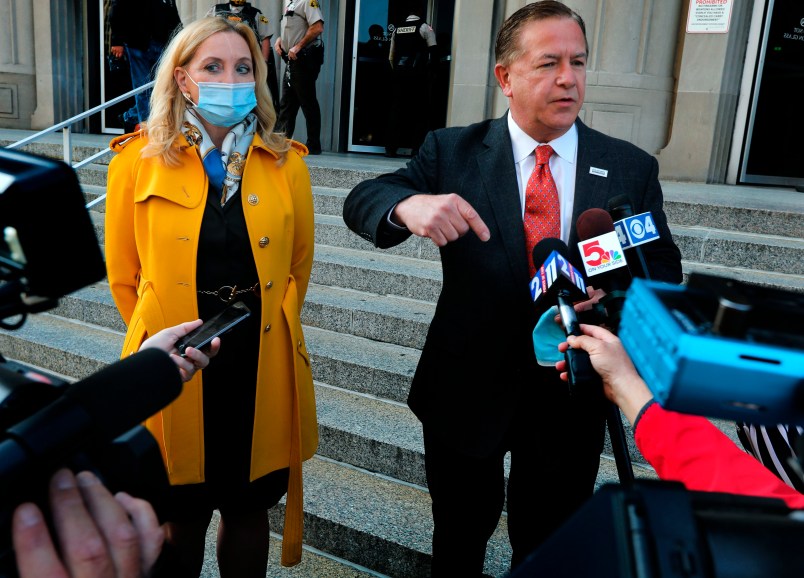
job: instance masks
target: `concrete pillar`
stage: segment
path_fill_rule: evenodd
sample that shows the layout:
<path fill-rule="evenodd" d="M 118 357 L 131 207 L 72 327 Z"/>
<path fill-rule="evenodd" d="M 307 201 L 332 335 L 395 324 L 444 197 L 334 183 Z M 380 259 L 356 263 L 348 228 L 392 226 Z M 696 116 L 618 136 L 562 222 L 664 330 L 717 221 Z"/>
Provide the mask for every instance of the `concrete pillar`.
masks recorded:
<path fill-rule="evenodd" d="M 493 26 L 491 32 L 488 25 L 495 22 L 496 5 L 500 2 L 478 2 L 474 0 L 457 0 L 455 6 L 453 40 L 450 99 L 447 112 L 447 126 L 464 126 L 495 115 L 490 108 L 496 83 L 493 76 L 494 54 L 494 38 L 498 26 Z"/>
<path fill-rule="evenodd" d="M 730 147 L 743 68 L 752 4 L 751 0 L 734 0 L 729 31 L 724 34 L 706 33 L 688 34 L 683 32 L 680 47 L 680 64 L 674 112 L 670 121 L 670 137 L 668 145 L 659 152 L 660 177 L 668 179 L 721 183 L 725 182 Z M 680 25 L 685 31 L 687 18 L 685 11 Z"/>

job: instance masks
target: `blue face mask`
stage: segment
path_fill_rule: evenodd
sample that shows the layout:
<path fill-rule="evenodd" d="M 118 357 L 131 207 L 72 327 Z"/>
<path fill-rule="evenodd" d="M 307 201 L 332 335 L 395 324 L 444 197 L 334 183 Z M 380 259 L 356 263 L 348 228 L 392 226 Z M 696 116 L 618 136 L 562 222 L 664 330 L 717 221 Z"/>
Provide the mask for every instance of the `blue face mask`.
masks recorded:
<path fill-rule="evenodd" d="M 183 95 L 190 102 L 204 119 L 213 125 L 221 127 L 230 127 L 242 121 L 257 105 L 255 90 L 255 82 L 236 83 L 232 84 L 227 83 L 205 82 L 196 83 L 186 72 L 188 78 L 199 88 L 199 100 L 197 104 L 192 102 L 187 94 Z"/>

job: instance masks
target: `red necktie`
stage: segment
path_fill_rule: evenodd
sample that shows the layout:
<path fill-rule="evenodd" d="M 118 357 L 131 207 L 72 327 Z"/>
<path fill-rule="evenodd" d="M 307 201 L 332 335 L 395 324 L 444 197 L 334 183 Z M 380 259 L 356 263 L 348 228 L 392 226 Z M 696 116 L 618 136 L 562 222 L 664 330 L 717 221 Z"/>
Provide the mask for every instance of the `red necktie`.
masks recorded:
<path fill-rule="evenodd" d="M 549 167 L 549 161 L 554 151 L 550 145 L 540 145 L 535 150 L 536 164 L 527 184 L 525 195 L 525 206 L 524 223 L 527 253 L 531 277 L 535 275 L 536 268 L 532 262 L 532 255 L 533 249 L 538 242 L 545 238 L 560 238 L 560 207 L 556 185 Z"/>

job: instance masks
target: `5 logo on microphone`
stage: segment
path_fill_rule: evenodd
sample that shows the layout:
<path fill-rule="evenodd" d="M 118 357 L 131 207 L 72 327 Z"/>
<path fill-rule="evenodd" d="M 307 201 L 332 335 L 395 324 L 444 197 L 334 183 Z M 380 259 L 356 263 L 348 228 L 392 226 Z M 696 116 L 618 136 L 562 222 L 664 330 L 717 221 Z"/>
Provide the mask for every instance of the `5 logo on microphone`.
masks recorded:
<path fill-rule="evenodd" d="M 530 283 L 530 289 L 532 300 L 535 301 L 549 290 L 558 280 L 562 281 L 561 285 L 573 286 L 579 290 L 583 295 L 586 295 L 586 285 L 582 274 L 571 265 L 569 261 L 562 256 L 558 251 L 552 251 L 546 260 L 539 268 Z"/>
<path fill-rule="evenodd" d="M 659 239 L 659 233 L 649 211 L 614 222 L 614 227 L 620 244 L 623 249 L 627 249 L 633 247 Z"/>
<path fill-rule="evenodd" d="M 621 245 L 616 232 L 613 231 L 587 240 L 579 243 L 579 247 L 582 257 L 587 276 L 591 276 L 603 273 L 609 270 L 618 268 L 627 265 L 626 260 L 623 254 L 623 249 Z"/>

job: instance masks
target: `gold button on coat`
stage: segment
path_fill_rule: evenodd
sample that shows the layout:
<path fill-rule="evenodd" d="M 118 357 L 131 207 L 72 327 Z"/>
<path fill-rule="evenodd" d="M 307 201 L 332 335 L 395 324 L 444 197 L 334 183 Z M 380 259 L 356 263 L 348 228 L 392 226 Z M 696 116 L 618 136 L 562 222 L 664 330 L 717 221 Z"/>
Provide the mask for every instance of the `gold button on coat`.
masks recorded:
<path fill-rule="evenodd" d="M 273 283 L 272 281 L 268 281 L 266 284 L 266 289 L 271 289 L 273 285 Z"/>
<path fill-rule="evenodd" d="M 253 206 L 258 204 L 259 200 L 258 196 L 255 194 L 249 194 L 247 200 L 248 203 Z"/>
<path fill-rule="evenodd" d="M 269 332 L 271 329 L 271 325 L 269 324 L 264 328 L 264 332 Z"/>
<path fill-rule="evenodd" d="M 268 237 L 261 237 L 259 241 L 259 246 L 262 248 L 266 247 L 269 243 L 270 241 Z"/>

